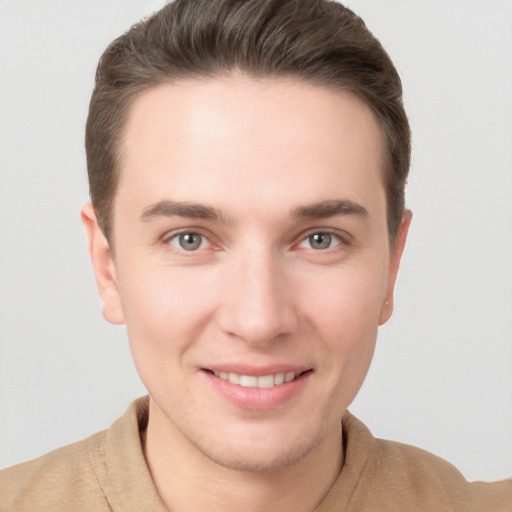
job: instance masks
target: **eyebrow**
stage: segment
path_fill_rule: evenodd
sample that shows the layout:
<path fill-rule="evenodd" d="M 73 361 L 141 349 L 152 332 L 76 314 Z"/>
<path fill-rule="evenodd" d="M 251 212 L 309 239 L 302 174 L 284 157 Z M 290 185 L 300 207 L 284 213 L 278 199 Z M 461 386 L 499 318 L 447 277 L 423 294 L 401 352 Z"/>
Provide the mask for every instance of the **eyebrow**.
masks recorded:
<path fill-rule="evenodd" d="M 163 200 L 145 207 L 140 218 L 144 221 L 148 221 L 156 217 L 167 217 L 178 216 L 183 217 L 218 221 L 225 219 L 221 211 L 213 207 L 199 203 L 179 202 L 168 200 Z M 365 217 L 369 216 L 367 210 L 361 205 L 350 200 L 330 200 L 297 207 L 292 212 L 292 218 L 301 218 L 318 219 L 331 217 L 339 215 L 355 215 Z"/>
<path fill-rule="evenodd" d="M 293 212 L 293 217 L 298 218 L 303 218 L 318 219 L 331 217 L 339 215 L 354 215 L 364 217 L 368 217 L 368 211 L 361 205 L 350 200 L 332 200 L 324 201 L 296 208 Z"/>
<path fill-rule="evenodd" d="M 196 203 L 184 202 L 178 202 L 167 200 L 163 200 L 148 206 L 143 211 L 141 217 L 142 221 L 148 221 L 156 217 L 166 217 L 179 216 L 189 218 L 194 218 L 210 220 L 221 220 L 223 217 L 222 213 L 217 209 L 206 205 Z"/>

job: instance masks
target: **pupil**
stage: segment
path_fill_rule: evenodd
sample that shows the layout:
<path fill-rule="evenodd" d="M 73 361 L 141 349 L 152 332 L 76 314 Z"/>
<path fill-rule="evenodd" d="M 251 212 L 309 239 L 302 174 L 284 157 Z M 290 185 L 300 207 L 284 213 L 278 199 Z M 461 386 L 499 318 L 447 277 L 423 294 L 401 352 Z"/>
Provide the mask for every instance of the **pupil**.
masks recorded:
<path fill-rule="evenodd" d="M 310 242 L 312 247 L 318 249 L 326 249 L 330 247 L 331 241 L 331 235 L 323 233 L 319 233 L 312 235 L 310 238 Z"/>
<path fill-rule="evenodd" d="M 201 242 L 201 238 L 199 235 L 192 233 L 188 233 L 180 236 L 179 241 L 181 247 L 186 250 L 195 250 L 200 246 Z"/>

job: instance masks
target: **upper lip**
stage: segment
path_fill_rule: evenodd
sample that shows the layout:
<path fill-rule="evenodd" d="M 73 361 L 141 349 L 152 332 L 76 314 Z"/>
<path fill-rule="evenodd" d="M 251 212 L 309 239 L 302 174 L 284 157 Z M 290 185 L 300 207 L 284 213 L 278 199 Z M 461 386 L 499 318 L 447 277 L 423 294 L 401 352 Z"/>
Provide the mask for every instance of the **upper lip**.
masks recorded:
<path fill-rule="evenodd" d="M 213 372 L 221 372 L 232 373 L 240 375 L 256 376 L 257 377 L 276 374 L 293 372 L 299 374 L 312 369 L 313 368 L 304 365 L 284 364 L 276 364 L 261 366 L 242 364 L 213 364 L 200 368 L 204 370 L 209 370 Z"/>

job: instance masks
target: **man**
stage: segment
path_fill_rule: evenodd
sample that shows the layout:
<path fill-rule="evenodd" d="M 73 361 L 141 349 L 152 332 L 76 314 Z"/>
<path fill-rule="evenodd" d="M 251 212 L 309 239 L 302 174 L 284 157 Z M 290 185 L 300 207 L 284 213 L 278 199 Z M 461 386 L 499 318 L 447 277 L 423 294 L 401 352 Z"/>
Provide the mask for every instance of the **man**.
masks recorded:
<path fill-rule="evenodd" d="M 86 141 L 92 203 L 81 211 L 105 318 L 111 323 L 126 323 L 133 357 L 150 398 L 137 401 L 109 431 L 2 473 L 2 506 L 12 510 L 323 510 L 511 510 L 512 483 L 468 484 L 450 464 L 417 449 L 374 439 L 365 427 L 346 411 L 361 386 L 372 357 L 378 327 L 392 314 L 394 285 L 411 218 L 404 206 L 404 187 L 409 165 L 409 128 L 401 100 L 400 80 L 386 53 L 353 13 L 337 4 L 316 1 L 242 2 L 185 0 L 170 5 L 111 44 L 101 59 L 88 119 Z"/>

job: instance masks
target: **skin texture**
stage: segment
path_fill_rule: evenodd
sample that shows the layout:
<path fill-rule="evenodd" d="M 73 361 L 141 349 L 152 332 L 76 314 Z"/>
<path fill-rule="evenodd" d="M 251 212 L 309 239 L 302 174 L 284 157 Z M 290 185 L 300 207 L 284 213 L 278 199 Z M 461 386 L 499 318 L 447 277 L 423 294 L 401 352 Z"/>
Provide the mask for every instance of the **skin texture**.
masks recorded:
<path fill-rule="evenodd" d="M 82 212 L 105 318 L 112 323 L 126 323 L 136 367 L 150 394 L 150 413 L 145 442 L 145 455 L 163 500 L 171 510 L 292 510 L 311 510 L 329 490 L 342 465 L 340 419 L 360 388 L 372 359 L 378 327 L 391 316 L 393 288 L 411 216 L 406 212 L 394 246 L 390 247 L 386 222 L 386 201 L 382 179 L 383 146 L 381 130 L 369 108 L 353 96 L 297 81 L 272 79 L 258 80 L 235 74 L 227 78 L 196 80 L 162 85 L 143 93 L 130 110 L 122 142 L 121 178 L 114 204 L 113 256 L 99 228 L 91 205 L 86 205 Z M 234 384 L 226 387 L 209 370 L 225 370 L 254 376 L 284 370 L 308 371 L 282 397 L 277 387 L 260 394 L 253 391 L 233 401 Z M 180 243 L 193 241 L 193 250 L 185 250 Z"/>

